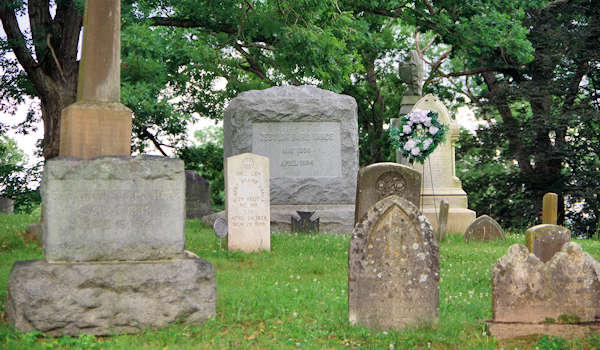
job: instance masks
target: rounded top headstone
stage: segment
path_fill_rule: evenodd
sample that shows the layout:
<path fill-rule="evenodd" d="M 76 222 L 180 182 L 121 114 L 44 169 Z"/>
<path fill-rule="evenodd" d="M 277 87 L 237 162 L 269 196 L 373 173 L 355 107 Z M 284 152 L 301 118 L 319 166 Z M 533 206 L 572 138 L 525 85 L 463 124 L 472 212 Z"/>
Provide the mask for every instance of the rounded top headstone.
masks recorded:
<path fill-rule="evenodd" d="M 222 218 L 218 218 L 214 221 L 213 225 L 213 229 L 215 234 L 218 238 L 223 238 L 227 236 L 228 232 L 228 225 L 226 220 Z"/>

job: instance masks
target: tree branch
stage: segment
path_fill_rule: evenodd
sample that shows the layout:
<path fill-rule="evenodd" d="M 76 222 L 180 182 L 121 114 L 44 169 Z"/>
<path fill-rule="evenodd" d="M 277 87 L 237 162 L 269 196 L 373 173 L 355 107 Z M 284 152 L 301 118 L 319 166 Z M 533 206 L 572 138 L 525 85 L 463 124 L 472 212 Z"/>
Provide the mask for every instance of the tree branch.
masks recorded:
<path fill-rule="evenodd" d="M 0 19 L 7 37 L 9 45 L 13 51 L 19 62 L 28 74 L 33 75 L 34 69 L 38 67 L 38 63 L 33 58 L 30 51 L 27 47 L 25 38 L 19 27 L 14 10 L 9 8 L 8 8 L 6 1 L 4 4 L 0 4 Z"/>

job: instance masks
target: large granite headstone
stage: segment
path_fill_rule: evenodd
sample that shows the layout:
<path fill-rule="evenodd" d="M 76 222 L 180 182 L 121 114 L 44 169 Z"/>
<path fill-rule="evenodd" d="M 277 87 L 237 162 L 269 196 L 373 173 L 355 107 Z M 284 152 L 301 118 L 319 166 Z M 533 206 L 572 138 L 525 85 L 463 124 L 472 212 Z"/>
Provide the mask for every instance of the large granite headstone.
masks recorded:
<path fill-rule="evenodd" d="M 369 165 L 360 169 L 358 173 L 356 196 L 355 224 L 360 220 L 370 207 L 380 200 L 391 195 L 397 195 L 408 200 L 418 208 L 420 206 L 421 184 L 421 174 L 414 170 L 406 166 L 395 163 L 388 162 L 384 163 L 378 163 Z"/>
<path fill-rule="evenodd" d="M 185 194 L 186 218 L 191 219 L 199 218 L 211 214 L 210 195 L 210 183 L 196 172 L 191 170 L 185 170 L 186 186 Z"/>
<path fill-rule="evenodd" d="M 228 230 L 228 250 L 242 250 L 248 252 L 260 250 L 270 250 L 269 173 L 269 158 L 249 153 L 228 157 L 225 162 L 225 175 L 226 207 Z"/>
<path fill-rule="evenodd" d="M 224 113 L 224 157 L 250 152 L 267 157 L 270 162 L 270 178 L 271 224 L 276 231 L 290 231 L 290 217 L 298 211 L 316 212 L 315 216 L 320 218 L 320 232 L 350 233 L 353 226 L 356 179 L 358 168 L 358 143 L 357 106 L 354 98 L 309 86 L 282 86 L 262 90 L 246 91 L 233 99 Z"/>
<path fill-rule="evenodd" d="M 439 317 L 439 293 L 440 263 L 439 246 L 434 237 L 432 228 L 428 221 L 412 203 L 394 194 L 377 202 L 362 218 L 353 231 L 349 250 L 348 285 L 349 323 L 376 329 L 400 329 L 423 322 L 436 322 Z"/>
<path fill-rule="evenodd" d="M 14 211 L 14 202 L 13 200 L 8 198 L 0 197 L 0 213 L 12 214 Z"/>
<path fill-rule="evenodd" d="M 489 328 L 494 336 L 501 338 L 513 337 L 530 334 L 544 334 L 562 336 L 567 336 L 571 333 L 587 333 L 592 328 L 598 328 L 597 319 L 600 312 L 600 264 L 587 253 L 582 251 L 580 245 L 574 242 L 567 242 L 546 264 L 521 244 L 511 245 L 507 254 L 500 258 L 493 268 L 492 287 L 492 301 L 493 321 L 488 323 Z"/>
<path fill-rule="evenodd" d="M 444 104 L 433 95 L 428 94 L 414 104 L 411 111 L 417 109 L 434 111 L 438 113 L 438 120 L 443 124 L 449 126 L 449 131 L 444 142 L 439 145 L 423 164 L 415 163 L 410 166 L 423 175 L 423 190 L 421 195 L 422 211 L 429 220 L 434 228 L 437 229 L 438 212 L 436 206 L 441 199 L 449 202 L 448 232 L 462 233 L 475 220 L 476 214 L 473 210 L 468 209 L 468 202 L 466 193 L 462 188 L 461 181 L 456 175 L 454 144 L 459 135 L 458 125 L 451 118 L 450 113 Z M 403 159 L 396 159 L 400 163 Z"/>
<path fill-rule="evenodd" d="M 471 241 L 481 241 L 504 240 L 504 232 L 501 226 L 492 218 L 486 215 L 482 215 L 469 225 L 464 234 L 464 240 L 468 242 Z"/>
<path fill-rule="evenodd" d="M 119 103 L 120 29 L 120 0 L 87 0 L 85 4 L 83 54 L 80 65 L 77 102 L 62 112 L 60 157 L 46 161 L 42 191 L 43 231 L 45 260 L 17 262 L 13 267 L 7 285 L 6 315 L 9 323 L 19 331 L 42 331 L 51 336 L 89 334 L 100 335 L 141 332 L 179 322 L 196 325 L 215 315 L 217 295 L 214 266 L 184 251 L 184 170 L 182 161 L 157 157 L 129 158 L 132 112 Z"/>
<path fill-rule="evenodd" d="M 565 243 L 570 241 L 571 235 L 571 231 L 564 227 L 558 225 L 542 224 L 529 228 L 526 232 L 526 243 L 529 251 L 538 257 L 543 262 L 547 262 L 553 257 L 555 253 L 559 251 Z"/>

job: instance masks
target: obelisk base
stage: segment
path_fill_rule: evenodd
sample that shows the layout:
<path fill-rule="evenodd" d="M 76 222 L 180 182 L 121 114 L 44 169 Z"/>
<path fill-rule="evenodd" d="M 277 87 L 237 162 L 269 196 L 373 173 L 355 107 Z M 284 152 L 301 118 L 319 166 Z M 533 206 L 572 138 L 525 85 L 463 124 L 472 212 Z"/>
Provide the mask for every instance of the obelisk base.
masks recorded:
<path fill-rule="evenodd" d="M 109 155 L 129 156 L 131 152 L 132 111 L 123 104 L 116 102 L 99 102 L 79 101 L 68 106 L 62 111 L 61 122 L 60 149 L 60 157 L 91 158 Z"/>
<path fill-rule="evenodd" d="M 217 296 L 214 265 L 201 259 L 188 258 L 171 260 L 138 262 L 89 263 L 51 263 L 41 260 L 15 262 L 8 281 L 6 313 L 9 323 L 21 332 L 40 331 L 52 336 L 88 334 L 101 335 L 135 333 L 144 332 L 147 328 L 156 329 L 174 322 L 197 325 L 214 316 Z"/>

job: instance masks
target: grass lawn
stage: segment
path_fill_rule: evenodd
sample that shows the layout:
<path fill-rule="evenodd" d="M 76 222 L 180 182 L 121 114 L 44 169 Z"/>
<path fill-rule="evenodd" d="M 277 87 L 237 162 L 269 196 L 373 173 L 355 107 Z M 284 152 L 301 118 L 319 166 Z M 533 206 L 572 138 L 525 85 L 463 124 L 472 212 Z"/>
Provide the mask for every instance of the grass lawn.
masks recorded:
<path fill-rule="evenodd" d="M 498 258 L 505 254 L 510 244 L 524 242 L 524 235 L 509 235 L 506 242 L 464 244 L 461 236 L 451 235 L 441 246 L 440 323 L 402 331 L 381 332 L 348 325 L 347 317 L 347 253 L 350 236 L 274 234 L 271 238 L 271 252 L 253 253 L 229 252 L 219 249 L 219 242 L 210 229 L 197 220 L 186 221 L 187 249 L 216 265 L 218 291 L 217 316 L 198 327 L 175 325 L 159 331 L 148 331 L 142 334 L 105 337 L 82 336 L 78 337 L 44 338 L 41 334 L 22 334 L 14 331 L 8 326 L 4 312 L 6 304 L 6 283 L 13 263 L 18 260 L 43 259 L 40 244 L 25 235 L 27 224 L 38 221 L 36 216 L 0 214 L 0 349 L 280 349 L 291 348 L 318 349 L 531 349 L 600 349 L 600 335 L 571 341 L 542 338 L 538 336 L 522 337 L 499 342 L 487 335 L 483 321 L 491 318 L 491 267 Z M 579 241 L 587 252 L 600 260 L 600 241 Z"/>

